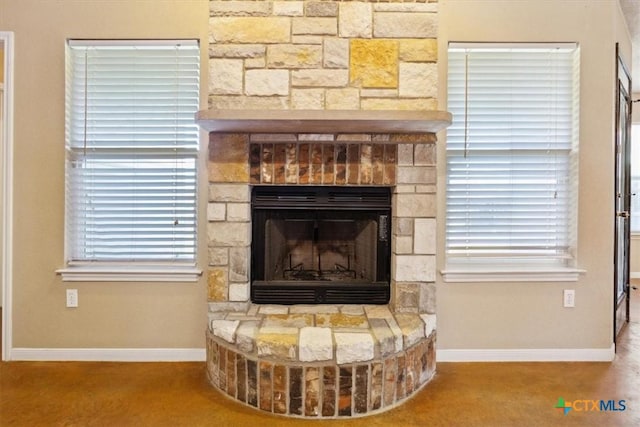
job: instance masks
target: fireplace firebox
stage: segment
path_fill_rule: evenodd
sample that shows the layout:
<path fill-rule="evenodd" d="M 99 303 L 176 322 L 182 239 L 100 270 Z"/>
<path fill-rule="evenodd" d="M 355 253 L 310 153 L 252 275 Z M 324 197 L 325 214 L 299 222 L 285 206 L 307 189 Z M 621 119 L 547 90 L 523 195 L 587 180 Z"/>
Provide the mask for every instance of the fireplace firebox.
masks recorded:
<path fill-rule="evenodd" d="M 387 304 L 390 298 L 391 214 L 391 191 L 386 187 L 276 186 L 255 186 L 252 191 L 251 299 L 254 303 L 289 304 Z"/>

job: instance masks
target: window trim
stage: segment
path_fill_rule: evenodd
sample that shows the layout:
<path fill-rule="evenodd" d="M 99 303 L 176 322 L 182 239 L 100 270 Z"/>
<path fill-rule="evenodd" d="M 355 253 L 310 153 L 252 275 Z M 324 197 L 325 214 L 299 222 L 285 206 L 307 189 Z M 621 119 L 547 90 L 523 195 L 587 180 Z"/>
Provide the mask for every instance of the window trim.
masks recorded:
<path fill-rule="evenodd" d="M 56 270 L 56 273 L 60 275 L 63 282 L 148 282 L 197 282 L 202 274 L 202 270 L 198 269 L 194 263 L 186 265 L 158 263 L 152 263 L 144 265 L 139 263 L 103 263 L 95 262 L 91 263 L 79 262 L 68 263 L 66 268 Z"/>

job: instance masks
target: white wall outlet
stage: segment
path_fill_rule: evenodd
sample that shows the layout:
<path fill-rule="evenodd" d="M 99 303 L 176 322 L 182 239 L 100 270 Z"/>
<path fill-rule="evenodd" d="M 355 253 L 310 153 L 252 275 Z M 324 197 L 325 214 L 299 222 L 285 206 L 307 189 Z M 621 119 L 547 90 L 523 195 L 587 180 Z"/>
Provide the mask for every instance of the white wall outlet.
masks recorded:
<path fill-rule="evenodd" d="M 575 290 L 571 289 L 565 289 L 563 295 L 563 303 L 564 307 L 575 307 Z"/>
<path fill-rule="evenodd" d="M 76 289 L 67 289 L 66 292 L 66 307 L 74 308 L 78 307 L 78 290 Z"/>

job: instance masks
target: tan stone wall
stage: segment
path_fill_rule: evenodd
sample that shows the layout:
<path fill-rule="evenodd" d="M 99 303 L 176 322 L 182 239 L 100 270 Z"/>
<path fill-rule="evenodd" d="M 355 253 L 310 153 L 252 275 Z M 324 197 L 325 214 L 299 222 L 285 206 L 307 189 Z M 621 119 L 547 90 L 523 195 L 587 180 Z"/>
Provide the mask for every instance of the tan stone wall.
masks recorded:
<path fill-rule="evenodd" d="M 373 2 L 369 1 L 238 1 L 212 0 L 210 4 L 209 32 L 210 36 L 209 60 L 209 107 L 224 109 L 314 109 L 375 110 L 435 110 L 437 106 L 437 3 L 425 0 L 408 2 L 402 1 Z"/>

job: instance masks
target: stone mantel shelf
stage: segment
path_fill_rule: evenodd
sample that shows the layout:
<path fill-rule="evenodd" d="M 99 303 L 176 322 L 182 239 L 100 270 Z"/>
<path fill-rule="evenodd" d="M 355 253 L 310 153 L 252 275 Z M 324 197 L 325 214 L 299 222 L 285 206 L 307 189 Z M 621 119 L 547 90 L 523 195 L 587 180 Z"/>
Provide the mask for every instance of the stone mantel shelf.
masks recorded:
<path fill-rule="evenodd" d="M 374 133 L 435 133 L 451 125 L 452 114 L 445 111 L 394 111 L 374 110 L 370 111 L 358 110 L 227 110 L 211 109 L 199 111 L 196 115 L 196 121 L 202 129 L 217 133 Z"/>

